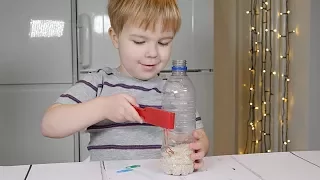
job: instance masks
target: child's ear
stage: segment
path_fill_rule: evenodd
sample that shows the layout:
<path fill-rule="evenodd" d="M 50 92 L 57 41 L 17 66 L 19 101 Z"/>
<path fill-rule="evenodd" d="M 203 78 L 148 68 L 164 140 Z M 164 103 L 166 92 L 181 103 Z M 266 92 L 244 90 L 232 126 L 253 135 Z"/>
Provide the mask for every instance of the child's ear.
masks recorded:
<path fill-rule="evenodd" d="M 112 27 L 110 27 L 108 33 L 110 37 L 110 39 L 111 39 L 114 46 L 114 47 L 118 49 L 119 45 L 118 40 L 118 35 L 117 35 Z"/>

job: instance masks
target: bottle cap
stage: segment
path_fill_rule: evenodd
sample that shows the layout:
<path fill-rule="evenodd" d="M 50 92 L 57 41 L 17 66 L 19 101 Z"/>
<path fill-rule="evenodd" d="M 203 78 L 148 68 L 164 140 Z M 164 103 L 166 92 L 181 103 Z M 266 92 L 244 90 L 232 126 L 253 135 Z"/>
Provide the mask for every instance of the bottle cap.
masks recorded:
<path fill-rule="evenodd" d="M 187 61 L 185 60 L 173 60 L 172 65 L 172 71 L 187 71 Z"/>

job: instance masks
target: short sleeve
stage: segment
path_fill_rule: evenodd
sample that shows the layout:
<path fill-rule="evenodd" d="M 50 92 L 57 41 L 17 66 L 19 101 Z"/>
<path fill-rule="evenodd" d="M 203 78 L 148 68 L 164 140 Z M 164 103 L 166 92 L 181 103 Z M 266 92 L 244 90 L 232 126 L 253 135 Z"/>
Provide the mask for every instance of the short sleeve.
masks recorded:
<path fill-rule="evenodd" d="M 200 114 L 199 115 L 198 111 L 196 111 L 196 120 L 195 118 L 196 122 L 196 129 L 200 129 L 204 127 L 202 121 Z"/>
<path fill-rule="evenodd" d="M 75 104 L 89 101 L 97 97 L 99 88 L 103 87 L 102 86 L 102 77 L 100 73 L 96 72 L 92 73 L 88 73 L 84 78 L 80 80 L 69 89 L 67 90 L 62 94 L 60 96 L 56 101 L 55 103 L 64 104 Z"/>

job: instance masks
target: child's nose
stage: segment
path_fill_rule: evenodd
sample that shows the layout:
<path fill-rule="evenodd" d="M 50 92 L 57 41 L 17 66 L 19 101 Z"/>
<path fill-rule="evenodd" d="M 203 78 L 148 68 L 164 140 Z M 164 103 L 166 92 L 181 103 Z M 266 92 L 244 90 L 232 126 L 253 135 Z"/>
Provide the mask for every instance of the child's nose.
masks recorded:
<path fill-rule="evenodd" d="M 157 47 L 152 45 L 151 47 L 150 45 L 146 54 L 147 57 L 150 58 L 156 58 L 158 55 L 158 51 Z"/>

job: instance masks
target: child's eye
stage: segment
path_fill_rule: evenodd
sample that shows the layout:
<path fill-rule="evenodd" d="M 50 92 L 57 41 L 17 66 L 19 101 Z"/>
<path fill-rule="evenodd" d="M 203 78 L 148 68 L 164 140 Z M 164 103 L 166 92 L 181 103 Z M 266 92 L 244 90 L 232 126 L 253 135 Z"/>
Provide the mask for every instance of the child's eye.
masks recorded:
<path fill-rule="evenodd" d="M 166 43 L 162 43 L 160 42 L 158 43 L 162 46 L 168 46 L 170 42 Z"/>
<path fill-rule="evenodd" d="M 134 43 L 140 45 L 145 43 L 145 41 L 133 41 Z"/>

